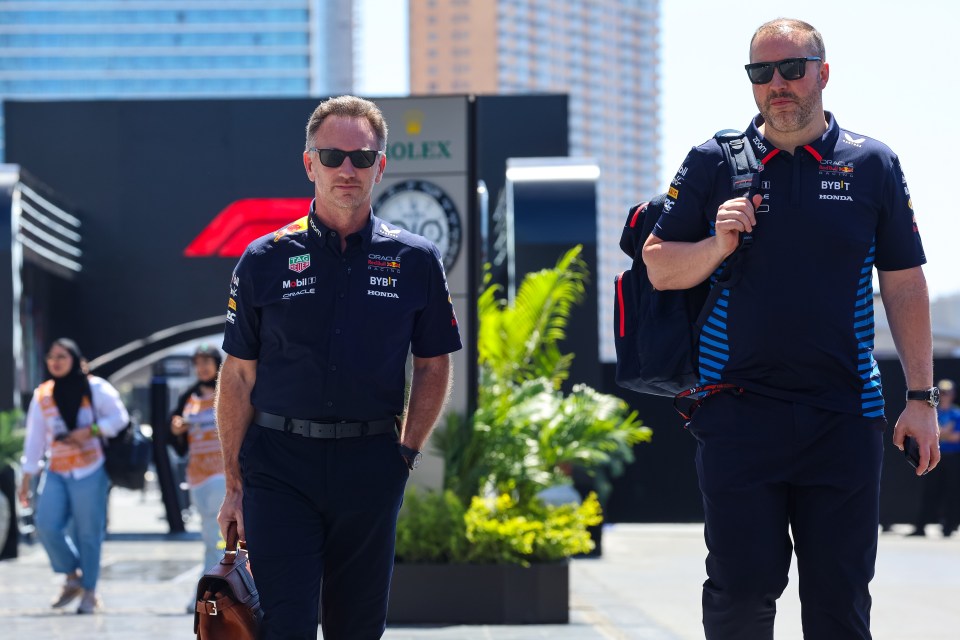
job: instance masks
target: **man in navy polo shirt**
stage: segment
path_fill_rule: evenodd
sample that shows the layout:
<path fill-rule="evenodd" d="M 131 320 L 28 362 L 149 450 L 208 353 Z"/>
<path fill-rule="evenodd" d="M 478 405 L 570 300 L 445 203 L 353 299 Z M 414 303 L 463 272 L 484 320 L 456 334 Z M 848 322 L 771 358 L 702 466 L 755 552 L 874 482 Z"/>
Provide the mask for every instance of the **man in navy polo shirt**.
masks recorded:
<path fill-rule="evenodd" d="M 892 435 L 899 448 L 908 434 L 920 443 L 919 475 L 939 462 L 928 294 L 921 266 L 925 261 L 907 187 L 897 156 L 879 141 L 840 128 L 832 114 L 823 111 L 822 92 L 830 76 L 821 35 L 812 26 L 798 20 L 780 19 L 761 25 L 752 38 L 747 70 L 759 111 L 746 132 L 761 163 L 759 193 L 734 198 L 720 147 L 713 140 L 691 150 L 674 180 L 662 216 L 643 250 L 651 281 L 658 289 L 685 289 L 716 275 L 745 232 L 753 235 L 752 247 L 742 252 L 742 277 L 717 303 L 700 335 L 699 362 L 701 381 L 731 383 L 738 390 L 709 396 L 688 425 L 698 442 L 696 461 L 704 503 L 708 577 L 703 588 L 703 621 L 707 639 L 772 639 L 777 599 L 786 585 L 792 551 L 796 550 L 805 638 L 838 640 L 869 638 L 870 594 L 877 547 L 884 405 L 879 372 L 874 358 L 873 269 L 878 270 L 880 293 L 911 392 Z"/>
<path fill-rule="evenodd" d="M 247 542 L 264 613 L 263 639 L 317 638 L 318 601 L 326 639 L 379 639 L 384 630 L 393 559 L 396 520 L 406 481 L 450 391 L 450 353 L 462 347 L 438 249 L 431 242 L 372 216 L 371 193 L 386 167 L 387 124 L 375 103 L 344 95 L 321 103 L 308 120 L 303 164 L 316 194 L 307 216 L 250 244 L 232 275 L 223 348 L 228 353 L 220 375 L 216 413 L 224 452 L 227 493 L 218 519 L 226 540 L 236 535 Z M 408 402 L 404 405 L 407 351 L 414 357 Z"/>

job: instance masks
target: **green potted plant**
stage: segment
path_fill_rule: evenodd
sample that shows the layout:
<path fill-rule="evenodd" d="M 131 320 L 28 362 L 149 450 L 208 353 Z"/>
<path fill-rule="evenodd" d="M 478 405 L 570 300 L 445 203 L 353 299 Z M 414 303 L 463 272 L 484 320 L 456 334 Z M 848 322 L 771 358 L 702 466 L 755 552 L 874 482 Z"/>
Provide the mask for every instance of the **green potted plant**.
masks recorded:
<path fill-rule="evenodd" d="M 0 559 L 16 557 L 17 553 L 18 531 L 16 513 L 16 493 L 17 477 L 16 468 L 23 449 L 24 437 L 23 414 L 18 410 L 0 412 Z"/>
<path fill-rule="evenodd" d="M 444 490 L 433 492 L 408 491 L 398 525 L 397 558 L 388 616 L 390 622 L 481 623 L 559 623 L 568 622 L 568 557 L 589 552 L 594 546 L 587 529 L 602 522 L 600 503 L 593 494 L 578 502 L 549 504 L 543 499 L 550 490 L 570 484 L 570 470 L 575 465 L 588 471 L 602 468 L 615 475 L 633 459 L 632 446 L 650 439 L 651 433 L 623 401 L 581 384 L 562 390 L 574 355 L 560 352 L 570 311 L 583 297 L 588 272 L 577 245 L 563 256 L 554 267 L 526 275 L 512 303 L 499 299 L 499 287 L 487 278 L 478 302 L 479 385 L 476 411 L 470 416 L 451 415 L 431 441 L 444 459 Z"/>

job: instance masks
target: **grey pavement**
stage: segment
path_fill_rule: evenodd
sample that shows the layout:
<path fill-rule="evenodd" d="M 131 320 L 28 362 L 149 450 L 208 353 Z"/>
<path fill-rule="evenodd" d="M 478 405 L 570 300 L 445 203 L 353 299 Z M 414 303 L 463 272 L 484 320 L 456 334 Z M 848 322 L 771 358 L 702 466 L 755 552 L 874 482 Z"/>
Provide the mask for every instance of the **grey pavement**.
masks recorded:
<path fill-rule="evenodd" d="M 115 491 L 111 499 L 110 534 L 105 545 L 100 591 L 105 602 L 105 611 L 88 617 L 50 610 L 48 604 L 60 585 L 39 545 L 20 545 L 21 557 L 0 562 L 0 639 L 46 639 L 101 640 L 114 638 L 155 640 L 192 637 L 192 618 L 184 610 L 201 570 L 202 547 L 194 520 L 188 523 L 188 534 L 175 538 L 165 535 L 166 525 L 158 492 Z M 571 608 L 569 625 L 390 627 L 384 637 L 388 640 L 521 640 L 539 638 L 559 640 L 695 640 L 703 637 L 700 622 L 700 585 L 704 578 L 702 526 L 686 524 L 665 525 L 617 524 L 604 529 L 604 557 L 571 562 Z M 960 634 L 960 535 L 944 540 L 933 526 L 928 528 L 928 538 L 903 537 L 907 527 L 897 526 L 894 532 L 881 535 L 877 575 L 872 583 L 874 640 L 956 640 Z M 788 588 L 778 603 L 777 640 L 802 639 L 795 572 Z"/>

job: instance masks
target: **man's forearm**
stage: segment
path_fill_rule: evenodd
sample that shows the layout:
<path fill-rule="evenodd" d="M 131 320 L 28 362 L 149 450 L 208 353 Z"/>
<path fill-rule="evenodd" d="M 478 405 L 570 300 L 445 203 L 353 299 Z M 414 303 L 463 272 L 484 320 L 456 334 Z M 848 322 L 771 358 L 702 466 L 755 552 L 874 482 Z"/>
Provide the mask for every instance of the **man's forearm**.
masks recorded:
<path fill-rule="evenodd" d="M 651 235 L 643 249 L 643 259 L 647 267 L 650 283 L 660 291 L 687 289 L 694 287 L 708 278 L 722 262 L 725 256 L 715 237 L 709 237 L 697 242 L 664 242 Z"/>
<path fill-rule="evenodd" d="M 255 361 L 239 361 L 228 357 L 221 370 L 217 388 L 216 407 L 216 416 L 224 463 L 224 469 L 228 490 L 239 489 L 242 484 L 238 460 L 239 450 L 253 416 L 254 410 L 250 400 L 250 395 L 255 379 Z M 248 362 L 253 362 L 252 369 Z"/>
<path fill-rule="evenodd" d="M 401 435 L 401 443 L 409 447 L 420 450 L 426 441 L 450 393 L 452 382 L 452 370 L 449 354 L 432 358 L 414 358 L 414 364 L 410 396 Z"/>
<path fill-rule="evenodd" d="M 929 300 L 925 279 L 920 266 L 902 271 L 879 272 L 881 296 L 893 339 L 905 374 L 908 389 L 924 389 L 933 386 L 933 372 L 932 339 Z"/>

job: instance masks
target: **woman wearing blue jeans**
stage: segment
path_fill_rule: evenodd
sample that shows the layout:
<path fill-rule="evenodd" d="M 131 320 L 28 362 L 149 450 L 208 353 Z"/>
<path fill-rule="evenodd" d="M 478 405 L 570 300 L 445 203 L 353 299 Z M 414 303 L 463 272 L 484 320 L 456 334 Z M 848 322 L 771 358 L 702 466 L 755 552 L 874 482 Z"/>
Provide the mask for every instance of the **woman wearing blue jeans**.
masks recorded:
<path fill-rule="evenodd" d="M 41 470 L 41 460 L 47 460 L 36 500 L 35 521 L 38 536 L 49 557 L 53 570 L 66 575 L 65 583 L 51 605 L 56 608 L 64 607 L 80 597 L 79 614 L 93 613 L 102 606 L 96 590 L 100 569 L 101 548 L 105 535 L 107 500 L 109 481 L 105 470 L 101 438 L 114 436 L 127 425 L 130 418 L 116 391 L 106 380 L 83 373 L 81 351 L 72 340 L 61 338 L 53 343 L 45 358 L 50 377 L 35 390 L 26 418 L 26 435 L 22 460 L 23 478 L 19 493 L 20 504 L 29 506 L 32 478 Z"/>
<path fill-rule="evenodd" d="M 204 344 L 194 352 L 193 361 L 198 381 L 182 395 L 171 419 L 170 428 L 174 437 L 171 443 L 180 455 L 188 454 L 187 479 L 190 489 L 191 500 L 201 518 L 201 531 L 204 544 L 204 569 L 208 569 L 216 564 L 223 555 L 223 551 L 217 515 L 224 498 L 226 488 L 221 447 L 218 435 L 214 412 L 214 398 L 222 356 L 216 347 Z M 195 597 L 194 593 L 187 611 L 194 613 Z"/>

